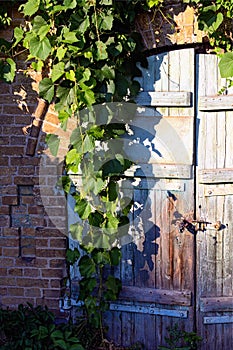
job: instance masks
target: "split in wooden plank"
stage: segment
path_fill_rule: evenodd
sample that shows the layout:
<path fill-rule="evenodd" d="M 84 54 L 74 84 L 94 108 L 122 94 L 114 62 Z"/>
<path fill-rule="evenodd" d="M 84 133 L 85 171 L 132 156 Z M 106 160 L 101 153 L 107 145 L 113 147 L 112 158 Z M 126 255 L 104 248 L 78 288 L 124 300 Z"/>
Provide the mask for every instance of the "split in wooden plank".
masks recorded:
<path fill-rule="evenodd" d="M 132 286 L 123 286 L 122 290 L 119 297 L 122 300 L 127 300 L 139 302 L 145 302 L 163 304 L 170 305 L 191 306 L 191 291 L 187 290 L 182 291 L 174 290 L 159 289 L 151 288 L 143 288 Z"/>
<path fill-rule="evenodd" d="M 202 111 L 208 111 L 227 110 L 233 110 L 233 95 L 221 95 L 217 96 L 210 96 L 200 97 L 199 100 L 199 110 Z"/>
<path fill-rule="evenodd" d="M 154 91 L 144 91 L 139 93 L 136 99 L 137 104 L 144 106 L 173 107 L 190 107 L 192 104 L 191 92 L 169 91 L 170 92 Z"/>

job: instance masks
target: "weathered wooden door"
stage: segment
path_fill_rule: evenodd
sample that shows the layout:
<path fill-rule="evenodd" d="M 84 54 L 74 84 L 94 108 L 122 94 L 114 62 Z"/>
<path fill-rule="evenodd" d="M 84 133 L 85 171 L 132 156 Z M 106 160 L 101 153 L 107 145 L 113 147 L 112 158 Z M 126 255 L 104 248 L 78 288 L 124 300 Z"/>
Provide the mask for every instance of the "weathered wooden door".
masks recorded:
<path fill-rule="evenodd" d="M 165 345 L 165 338 L 168 334 L 167 327 L 173 327 L 177 323 L 179 328 L 188 331 L 195 330 L 203 339 L 199 350 L 230 350 L 233 346 L 233 240 L 232 236 L 233 224 L 233 111 L 233 99 L 230 94 L 218 96 L 218 92 L 225 83 L 219 76 L 217 56 L 207 54 L 195 54 L 195 49 L 182 49 L 148 57 L 148 69 L 142 69 L 141 83 L 143 88 L 137 99 L 138 107 L 136 115 L 130 126 L 133 132 L 130 144 L 137 144 L 136 149 L 128 150 L 129 157 L 139 164 L 139 170 L 133 176 L 138 185 L 134 187 L 131 235 L 134 239 L 122 246 L 122 262 L 116 273 L 123 281 L 123 289 L 118 301 L 110 305 L 111 311 L 108 315 L 109 336 L 118 344 L 129 345 L 138 342 L 144 344 L 146 350 L 155 350 L 160 345 Z"/>
<path fill-rule="evenodd" d="M 217 94 L 225 84 L 224 80 L 220 78 L 218 67 L 218 58 L 214 55 L 197 55 L 197 98 L 198 102 L 197 121 L 197 143 L 198 147 L 197 168 L 197 197 L 196 201 L 197 211 L 197 219 L 212 223 L 206 225 L 205 230 L 199 230 L 196 234 L 196 279 L 197 291 L 196 298 L 197 320 L 197 329 L 203 340 L 201 349 L 209 350 L 232 349 L 233 345 L 233 235 L 233 158 L 233 97 L 230 90 L 225 96 Z"/>
<path fill-rule="evenodd" d="M 194 105 L 193 100 L 194 94 L 195 58 L 193 48 L 159 54 L 148 58 L 148 69 L 142 69 L 143 74 L 141 83 L 144 89 L 137 98 L 138 111 L 132 123 L 133 137 L 139 147 L 139 152 L 133 150 L 128 156 L 137 162 L 140 167 L 134 176 L 139 182 L 134 191 L 133 227 L 132 232 L 134 240 L 122 247 L 122 264 L 117 272 L 123 283 L 123 288 L 119 301 L 111 305 L 111 313 L 108 320 L 109 333 L 116 343 L 128 345 L 138 342 L 144 344 L 146 350 L 156 349 L 160 345 L 164 345 L 164 338 L 168 334 L 167 329 L 176 323 L 183 329 L 192 331 L 194 322 L 194 256 L 194 234 L 186 230 L 180 233 L 179 226 L 183 216 L 192 219 L 194 210 L 194 188 L 193 165 Z"/>

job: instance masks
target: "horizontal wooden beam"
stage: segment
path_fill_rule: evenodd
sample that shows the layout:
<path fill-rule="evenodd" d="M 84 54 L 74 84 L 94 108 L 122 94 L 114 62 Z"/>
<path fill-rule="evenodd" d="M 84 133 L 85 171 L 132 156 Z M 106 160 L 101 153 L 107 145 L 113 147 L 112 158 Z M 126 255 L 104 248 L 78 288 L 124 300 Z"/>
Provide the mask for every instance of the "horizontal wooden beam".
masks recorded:
<path fill-rule="evenodd" d="M 207 169 L 199 170 L 198 174 L 199 176 L 199 183 L 208 184 L 227 183 L 233 183 L 233 169 L 231 168 L 221 168 L 219 169 Z"/>
<path fill-rule="evenodd" d="M 204 298 L 200 298 L 200 310 L 203 312 L 222 312 L 233 311 L 233 297 L 212 297 L 206 298 L 208 297 Z"/>
<path fill-rule="evenodd" d="M 128 176 L 144 177 L 148 178 L 167 179 L 190 179 L 192 176 L 192 166 L 187 164 L 155 164 L 151 163 L 153 164 L 137 164 L 137 169 L 131 172 L 131 170 L 127 171 L 126 174 Z"/>
<path fill-rule="evenodd" d="M 202 111 L 208 111 L 227 110 L 232 110 L 233 108 L 233 95 L 221 95 L 217 96 L 212 96 L 199 97 L 199 110 Z"/>
<path fill-rule="evenodd" d="M 143 302 L 160 304 L 173 305 L 187 306 L 191 306 L 191 291 L 187 290 L 181 291 L 150 288 L 143 288 L 131 286 L 123 286 L 120 295 L 119 299 L 127 301 Z"/>
<path fill-rule="evenodd" d="M 137 97 L 136 99 L 136 103 L 143 106 L 168 107 L 190 107 L 192 103 L 191 98 L 191 92 L 184 92 L 176 91 L 172 92 L 166 91 L 168 92 L 154 91 L 149 91 L 147 92 L 140 92 Z"/>
<path fill-rule="evenodd" d="M 233 184 L 220 184 L 217 188 L 216 184 L 212 186 L 206 186 L 204 190 L 204 193 L 205 197 L 218 196 L 220 196 L 233 195 Z"/>

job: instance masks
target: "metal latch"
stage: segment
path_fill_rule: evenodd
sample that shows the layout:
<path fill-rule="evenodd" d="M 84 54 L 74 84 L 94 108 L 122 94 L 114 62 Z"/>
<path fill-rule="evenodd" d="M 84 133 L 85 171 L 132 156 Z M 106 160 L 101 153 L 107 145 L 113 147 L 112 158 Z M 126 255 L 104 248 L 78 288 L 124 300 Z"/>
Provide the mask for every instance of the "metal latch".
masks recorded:
<path fill-rule="evenodd" d="M 226 226 L 221 223 L 221 221 L 217 221 L 217 222 L 213 224 L 210 222 L 203 220 L 193 220 L 189 221 L 185 219 L 183 219 L 178 223 L 179 229 L 179 231 L 182 233 L 186 228 L 189 232 L 194 233 L 200 231 L 204 232 L 205 231 L 208 229 L 219 231 L 225 228 Z"/>

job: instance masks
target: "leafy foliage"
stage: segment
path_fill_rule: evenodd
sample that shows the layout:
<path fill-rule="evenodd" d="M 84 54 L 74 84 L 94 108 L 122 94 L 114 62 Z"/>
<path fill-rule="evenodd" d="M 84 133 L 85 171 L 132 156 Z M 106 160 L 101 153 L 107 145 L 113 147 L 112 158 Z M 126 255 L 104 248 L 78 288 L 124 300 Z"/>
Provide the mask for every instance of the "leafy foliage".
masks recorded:
<path fill-rule="evenodd" d="M 221 55 L 220 66 L 220 70 L 221 76 L 225 78 L 229 78 L 233 76 L 233 63 L 231 59 L 230 60 L 231 55 L 227 52 L 231 52 L 233 48 L 232 23 L 233 11 L 233 4 L 231 0 L 221 1 L 223 0 L 218 0 L 214 1 L 210 0 L 184 0 L 185 3 L 190 3 L 195 6 L 198 17 L 199 28 L 207 33 L 211 44 L 214 48 L 217 53 Z"/>
<path fill-rule="evenodd" d="M 183 331 L 178 328 L 178 324 L 175 324 L 174 326 L 168 329 L 169 333 L 169 337 L 165 337 L 165 339 L 167 346 L 159 346 L 159 350 L 193 350 L 197 349 L 198 344 L 201 342 L 202 338 L 198 336 L 195 332 L 189 332 Z M 183 343 L 183 345 L 180 344 Z"/>
<path fill-rule="evenodd" d="M 49 350 L 85 350 L 75 335 L 75 327 L 71 324 L 67 324 L 55 325 L 55 316 L 47 307 L 43 308 L 40 306 L 33 308 L 29 302 L 27 306 L 19 305 L 18 309 L 13 311 L 10 310 L 0 309 L 0 350 Z"/>

